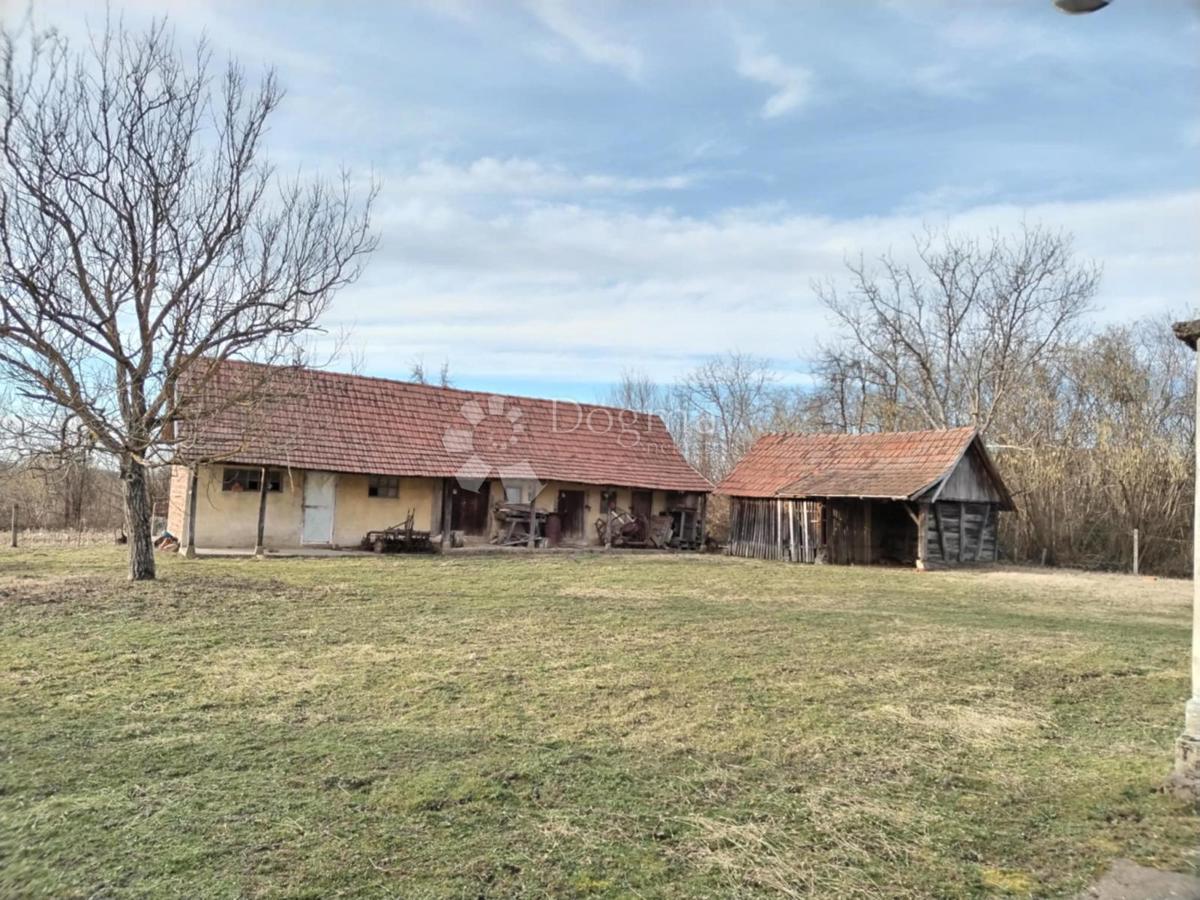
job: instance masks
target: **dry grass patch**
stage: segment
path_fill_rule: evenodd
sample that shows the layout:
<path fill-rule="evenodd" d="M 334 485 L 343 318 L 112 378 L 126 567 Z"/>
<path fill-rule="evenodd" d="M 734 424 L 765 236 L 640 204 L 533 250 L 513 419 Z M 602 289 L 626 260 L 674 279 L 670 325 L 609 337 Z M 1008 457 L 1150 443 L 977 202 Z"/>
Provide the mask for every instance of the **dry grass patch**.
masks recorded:
<path fill-rule="evenodd" d="M 873 708 L 863 715 L 864 727 L 887 728 L 901 727 L 919 732 L 943 735 L 971 747 L 1012 748 L 1036 738 L 1041 730 L 1050 727 L 1051 719 L 1045 712 L 1029 706 L 1004 705 L 991 701 L 985 701 L 977 706 L 934 704 L 926 706 L 886 705 Z"/>
<path fill-rule="evenodd" d="M 0 896 L 790 897 L 1069 896 L 1119 855 L 1183 871 L 1196 865 L 1196 811 L 1159 794 L 1187 691 L 1188 605 L 1179 584 L 1025 572 L 927 573 L 628 554 L 248 561 L 164 559 L 160 584 L 128 585 L 119 551 L 29 549 L 0 555 Z"/>

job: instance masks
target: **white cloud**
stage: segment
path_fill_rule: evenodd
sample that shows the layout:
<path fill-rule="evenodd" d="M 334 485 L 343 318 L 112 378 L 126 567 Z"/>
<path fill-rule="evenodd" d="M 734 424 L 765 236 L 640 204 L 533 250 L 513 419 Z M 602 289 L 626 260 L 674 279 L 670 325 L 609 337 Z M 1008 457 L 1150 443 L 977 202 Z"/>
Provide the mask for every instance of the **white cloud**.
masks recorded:
<path fill-rule="evenodd" d="M 1063 58 L 1077 57 L 1087 52 L 1087 46 L 1078 38 L 1079 26 L 1087 23 L 1074 20 L 1064 20 L 1047 16 L 1042 25 L 1021 21 L 1008 11 L 971 9 L 950 14 L 934 29 L 944 44 L 953 49 L 974 54 L 986 54 L 985 59 L 1005 62 L 1020 61 L 1040 56 Z M 1068 21 L 1076 26 L 1069 34 L 1065 28 Z"/>
<path fill-rule="evenodd" d="M 613 380 L 622 367 L 639 366 L 666 380 L 708 355 L 735 347 L 765 355 L 798 370 L 830 325 L 810 290 L 812 279 L 844 279 L 844 259 L 861 252 L 870 258 L 886 251 L 910 252 L 912 235 L 928 223 L 978 234 L 1015 229 L 1022 220 L 1074 232 L 1077 252 L 1106 266 L 1097 315 L 1100 320 L 1119 320 L 1169 309 L 1185 313 L 1195 306 L 1194 286 L 1200 266 L 1200 191 L 1026 206 L 990 203 L 947 214 L 919 208 L 882 216 L 832 219 L 776 207 L 731 209 L 699 218 L 665 210 L 633 212 L 554 202 L 484 214 L 472 211 L 454 197 L 414 197 L 380 210 L 379 225 L 384 243 L 365 280 L 339 298 L 332 322 L 356 322 L 355 336 L 366 344 L 368 369 L 385 375 L 415 356 L 447 361 L 460 377 L 521 377 L 552 382 Z"/>
<path fill-rule="evenodd" d="M 993 200 L 1001 193 L 999 186 L 993 182 L 978 182 L 974 183 L 945 184 L 931 190 L 915 192 L 905 199 L 899 208 L 898 212 L 928 215 L 946 215 L 968 208 L 980 206 L 984 201 Z"/>
<path fill-rule="evenodd" d="M 418 5 L 436 14 L 465 25 L 475 24 L 477 20 L 480 6 L 478 0 L 415 0 Z"/>
<path fill-rule="evenodd" d="M 387 177 L 388 192 L 400 195 L 504 194 L 529 196 L 571 193 L 580 194 L 627 193 L 680 190 L 693 184 L 694 175 L 678 174 L 659 177 L 635 177 L 598 173 L 574 173 L 560 166 L 545 164 L 531 159 L 483 157 L 464 166 L 437 159 L 424 161 L 414 168 Z"/>
<path fill-rule="evenodd" d="M 742 39 L 738 47 L 737 72 L 743 77 L 766 85 L 774 89 L 760 110 L 761 116 L 766 119 L 775 118 L 799 109 L 809 101 L 811 76 L 807 69 L 800 66 L 785 63 L 776 56 L 763 50 L 756 40 Z"/>
<path fill-rule="evenodd" d="M 953 63 L 943 61 L 916 66 L 910 73 L 910 80 L 914 87 L 923 93 L 937 97 L 962 99 L 976 97 L 978 93 L 974 80 L 966 75 L 960 66 Z"/>
<path fill-rule="evenodd" d="M 643 59 L 641 52 L 634 46 L 609 37 L 593 26 L 580 20 L 561 0 L 529 0 L 527 7 L 542 25 L 579 51 L 589 61 L 615 69 L 631 80 L 638 80 L 642 75 Z"/>
<path fill-rule="evenodd" d="M 187 57 L 193 43 L 203 36 L 215 50 L 213 62 L 215 70 L 224 65 L 226 53 L 248 65 L 260 62 L 287 70 L 327 78 L 335 71 L 335 64 L 326 55 L 302 51 L 283 41 L 275 30 L 248 30 L 230 8 L 213 0 L 127 0 L 107 11 L 103 4 L 80 3 L 76 0 L 43 0 L 30 6 L 27 0 L 0 0 L 0 21 L 16 21 L 18 10 L 22 17 L 31 8 L 34 25 L 40 28 L 51 26 L 77 49 L 87 48 L 93 34 L 103 32 L 107 14 L 115 27 L 120 22 L 131 30 L 144 29 L 152 21 L 165 18 L 177 37 L 180 48 Z"/>

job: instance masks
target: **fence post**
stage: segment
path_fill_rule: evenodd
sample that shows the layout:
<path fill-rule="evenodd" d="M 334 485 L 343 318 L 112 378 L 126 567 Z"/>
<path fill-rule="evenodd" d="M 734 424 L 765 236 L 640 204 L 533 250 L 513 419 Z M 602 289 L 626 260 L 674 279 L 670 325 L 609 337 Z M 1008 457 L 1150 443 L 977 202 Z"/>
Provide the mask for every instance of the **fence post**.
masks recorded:
<path fill-rule="evenodd" d="M 268 484 L 269 472 L 266 466 L 260 468 L 259 502 L 256 535 L 254 553 L 255 558 L 265 558 L 265 548 L 264 539 L 268 492 Z"/>
<path fill-rule="evenodd" d="M 529 519 L 527 548 L 533 551 L 536 547 L 536 490 L 531 487 L 531 498 L 529 504 Z"/>
<path fill-rule="evenodd" d="M 1132 569 L 1134 576 L 1139 574 L 1139 528 L 1133 528 L 1133 548 Z"/>
<path fill-rule="evenodd" d="M 18 538 L 17 534 L 18 524 L 18 511 L 19 505 L 14 502 L 11 509 L 11 548 L 18 548 Z"/>

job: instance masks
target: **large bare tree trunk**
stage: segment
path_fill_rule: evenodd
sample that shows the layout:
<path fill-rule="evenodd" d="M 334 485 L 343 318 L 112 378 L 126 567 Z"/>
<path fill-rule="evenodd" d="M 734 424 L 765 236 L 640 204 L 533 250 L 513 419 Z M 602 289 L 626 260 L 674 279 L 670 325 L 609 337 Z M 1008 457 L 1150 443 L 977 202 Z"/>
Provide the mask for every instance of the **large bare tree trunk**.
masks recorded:
<path fill-rule="evenodd" d="M 230 60 L 222 77 L 209 70 L 211 53 L 203 42 L 192 52 L 179 49 L 164 18 L 137 33 L 105 16 L 102 29 L 73 46 L 57 33 L 9 22 L 0 14 L 0 384 L 5 394 L 0 433 L 31 455 L 55 447 L 72 466 L 94 450 L 120 461 L 132 580 L 154 578 L 148 467 L 203 464 L 204 429 L 226 416 L 254 431 L 253 409 L 279 392 L 270 374 L 296 368 L 305 356 L 306 334 L 314 332 L 338 289 L 354 281 L 377 241 L 368 227 L 374 184 L 360 207 L 348 172 L 332 183 L 277 177 L 264 148 L 269 120 L 284 96 L 272 70 L 255 90 L 241 66 Z M 232 362 L 268 364 L 260 368 L 225 369 Z"/>
<path fill-rule="evenodd" d="M 124 499 L 126 532 L 129 544 L 129 565 L 130 581 L 154 580 L 156 573 L 151 523 L 152 513 L 149 487 L 148 466 L 128 456 L 121 464 Z"/>

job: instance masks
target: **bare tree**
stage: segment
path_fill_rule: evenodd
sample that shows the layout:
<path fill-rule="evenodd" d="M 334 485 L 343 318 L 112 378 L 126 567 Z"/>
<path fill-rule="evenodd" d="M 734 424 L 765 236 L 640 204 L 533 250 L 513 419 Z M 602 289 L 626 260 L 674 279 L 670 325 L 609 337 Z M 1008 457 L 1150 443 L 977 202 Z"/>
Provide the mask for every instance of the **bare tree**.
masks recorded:
<path fill-rule="evenodd" d="M 633 369 L 623 369 L 618 383 L 610 388 L 605 402 L 617 407 L 643 412 L 663 413 L 669 405 L 666 396 L 667 392 L 644 371 Z"/>
<path fill-rule="evenodd" d="M 689 430 L 685 451 L 705 477 L 717 480 L 724 476 L 759 434 L 770 426 L 776 407 L 778 377 L 767 360 L 736 351 L 705 361 L 675 385 L 675 393 L 682 408 L 688 414 Z"/>
<path fill-rule="evenodd" d="M 1101 276 L 1097 265 L 1075 262 L 1070 236 L 1026 226 L 1012 239 L 993 234 L 987 241 L 931 231 L 916 239 L 915 265 L 886 254 L 873 269 L 862 260 L 848 264 L 852 284 L 845 294 L 832 285 L 815 285 L 816 293 L 844 328 L 844 345 L 824 351 L 824 364 L 839 380 L 833 408 L 856 393 L 865 394 L 872 411 L 843 415 L 843 421 L 883 428 L 911 425 L 934 428 L 971 424 L 986 432 L 1009 403 L 1016 387 L 1039 365 L 1072 341 L 1074 328 L 1094 296 Z M 847 375 L 858 387 L 848 390 Z"/>
<path fill-rule="evenodd" d="M 807 413 L 813 427 L 847 431 L 896 430 L 973 424 L 986 432 L 1000 469 L 1018 499 L 1016 514 L 1003 518 L 1004 546 L 1016 558 L 1107 569 L 1130 566 L 1133 529 L 1139 529 L 1142 570 L 1176 573 L 1190 572 L 1191 440 L 1195 430 L 1192 360 L 1164 320 L 1145 320 L 1088 334 L 1081 318 L 1098 286 L 1098 267 L 1074 260 L 1069 237 L 1027 227 L 1012 238 L 985 240 L 927 234 L 918 240 L 915 264 L 885 257 L 877 268 L 852 263 L 849 291 L 820 286 L 818 292 L 842 326 L 841 340 L 821 349 Z"/>
<path fill-rule="evenodd" d="M 22 507 L 22 520 L 28 527 L 77 533 L 87 530 L 116 530 L 123 518 L 118 479 L 114 470 L 97 458 L 94 439 L 76 417 L 66 415 L 40 423 L 46 427 L 22 440 L 19 447 L 0 440 L 0 510 L 15 502 Z M 0 428 L 0 439 L 11 438 L 11 433 Z M 4 401 L 0 396 L 0 408 L 4 408 Z"/>
<path fill-rule="evenodd" d="M 39 457 L 35 458 L 33 468 L 42 474 L 47 484 L 48 494 L 56 495 L 61 499 L 64 530 L 79 529 L 82 525 L 84 503 L 94 476 L 95 456 L 95 440 L 91 433 L 73 413 L 60 416 L 55 430 L 54 443 Z"/>
<path fill-rule="evenodd" d="M 880 369 L 865 351 L 846 342 L 821 347 L 812 362 L 814 385 L 808 398 L 807 413 L 809 429 L 820 432 L 842 432 L 855 433 L 902 430 L 906 427 L 905 416 L 897 416 L 896 387 L 893 381 L 880 377 Z"/>
<path fill-rule="evenodd" d="M 995 431 L 1007 436 L 997 455 L 1009 484 L 1021 494 L 1017 515 L 1007 520 L 1008 542 L 1015 553 L 1037 559 L 1044 551 L 1049 561 L 1096 566 L 1129 566 L 1132 548 L 1131 533 L 1136 527 L 1141 535 L 1141 563 L 1146 570 L 1173 573 L 1189 572 L 1194 421 L 1193 364 L 1186 347 L 1174 338 L 1167 319 L 1149 319 L 1100 331 L 1038 371 Z"/>
<path fill-rule="evenodd" d="M 283 94 L 272 71 L 256 87 L 234 62 L 213 78 L 209 49 L 203 42 L 185 56 L 163 21 L 138 34 L 110 23 L 80 52 L 54 32 L 38 33 L 27 20 L 20 32 L 0 30 L 0 379 L 18 404 L 9 421 L 71 415 L 121 468 L 132 579 L 154 578 L 148 468 L 169 461 L 180 422 L 201 423 L 209 413 L 203 398 L 217 396 L 227 405 L 260 393 L 264 385 L 245 382 L 243 394 L 202 390 L 226 359 L 297 362 L 303 338 L 316 329 L 336 290 L 354 279 L 375 241 L 368 224 L 374 187 L 358 205 L 347 173 L 335 185 L 278 178 L 264 155 L 263 136 Z"/>
<path fill-rule="evenodd" d="M 413 360 L 410 367 L 409 381 L 418 384 L 425 385 L 434 384 L 426 371 L 423 357 L 418 357 Z M 439 370 L 436 385 L 445 388 L 453 386 L 448 359 L 444 360 Z"/>

